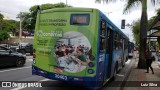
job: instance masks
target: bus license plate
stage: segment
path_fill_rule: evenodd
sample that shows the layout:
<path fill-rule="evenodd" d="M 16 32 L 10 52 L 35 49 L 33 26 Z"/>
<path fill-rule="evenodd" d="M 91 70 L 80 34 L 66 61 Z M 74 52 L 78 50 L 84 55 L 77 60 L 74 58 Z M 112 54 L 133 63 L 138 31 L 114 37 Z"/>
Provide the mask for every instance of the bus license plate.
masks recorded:
<path fill-rule="evenodd" d="M 55 78 L 65 80 L 67 80 L 67 76 L 58 74 L 55 74 Z"/>

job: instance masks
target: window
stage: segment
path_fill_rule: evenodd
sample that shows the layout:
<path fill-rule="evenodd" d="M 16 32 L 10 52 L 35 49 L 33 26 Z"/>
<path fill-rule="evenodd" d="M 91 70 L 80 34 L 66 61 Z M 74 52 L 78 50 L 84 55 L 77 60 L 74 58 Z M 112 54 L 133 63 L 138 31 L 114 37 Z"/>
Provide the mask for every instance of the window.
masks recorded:
<path fill-rule="evenodd" d="M 119 50 L 123 48 L 123 37 L 117 32 L 115 32 L 114 35 L 114 48 L 115 50 Z"/>
<path fill-rule="evenodd" d="M 106 21 L 102 20 L 100 24 L 101 25 L 100 32 L 100 49 L 101 51 L 105 50 L 105 44 L 106 30 Z"/>
<path fill-rule="evenodd" d="M 112 44 L 112 40 L 111 36 L 112 38 L 111 33 L 111 29 L 109 28 L 107 28 L 107 33 L 106 46 L 106 51 L 109 52 L 109 49 L 112 47 L 109 45 L 112 45 L 111 42 Z"/>
<path fill-rule="evenodd" d="M 72 14 L 70 20 L 70 24 L 73 25 L 89 25 L 90 17 L 90 15 L 88 14 Z"/>
<path fill-rule="evenodd" d="M 0 52 L 6 52 L 8 50 L 2 47 L 0 47 Z"/>
<path fill-rule="evenodd" d="M 125 38 L 124 41 L 125 39 L 124 43 L 125 41 L 124 45 L 124 49 L 128 49 L 128 42 Z"/>
<path fill-rule="evenodd" d="M 117 50 L 118 48 L 118 41 L 117 43 L 118 36 L 117 32 L 114 32 L 114 49 Z"/>

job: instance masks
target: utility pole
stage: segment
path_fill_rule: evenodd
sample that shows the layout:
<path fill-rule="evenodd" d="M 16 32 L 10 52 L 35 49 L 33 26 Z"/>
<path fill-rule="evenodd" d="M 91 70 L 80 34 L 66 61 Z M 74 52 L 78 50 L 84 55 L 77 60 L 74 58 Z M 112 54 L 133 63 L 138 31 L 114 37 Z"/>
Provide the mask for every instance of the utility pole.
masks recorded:
<path fill-rule="evenodd" d="M 20 16 L 20 27 L 19 36 L 19 40 L 21 44 L 21 42 L 22 30 L 22 16 Z"/>
<path fill-rule="evenodd" d="M 20 25 L 19 38 L 19 43 L 21 43 L 22 31 L 22 23 L 24 19 L 25 18 L 21 15 L 23 14 L 21 11 L 17 18 L 20 18 Z"/>
<path fill-rule="evenodd" d="M 66 7 L 67 5 L 67 0 L 66 1 Z"/>

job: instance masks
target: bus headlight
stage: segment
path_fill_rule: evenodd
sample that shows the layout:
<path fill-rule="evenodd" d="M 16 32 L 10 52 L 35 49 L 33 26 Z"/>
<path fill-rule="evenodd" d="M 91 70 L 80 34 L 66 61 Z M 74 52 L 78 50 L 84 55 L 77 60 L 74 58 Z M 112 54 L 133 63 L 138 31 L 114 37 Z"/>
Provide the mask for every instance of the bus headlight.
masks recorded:
<path fill-rule="evenodd" d="M 90 67 L 94 67 L 94 63 L 93 62 L 89 62 L 88 65 Z"/>

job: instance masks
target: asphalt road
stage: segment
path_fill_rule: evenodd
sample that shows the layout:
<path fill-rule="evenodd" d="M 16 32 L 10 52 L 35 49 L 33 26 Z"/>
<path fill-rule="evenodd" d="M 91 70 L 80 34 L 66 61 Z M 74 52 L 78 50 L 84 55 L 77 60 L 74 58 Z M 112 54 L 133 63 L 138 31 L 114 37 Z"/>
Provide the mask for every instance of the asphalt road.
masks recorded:
<path fill-rule="evenodd" d="M 27 89 L 32 90 L 52 90 L 50 89 L 55 90 L 67 90 L 65 89 L 70 90 L 83 90 L 86 88 L 78 87 L 78 88 L 74 86 L 70 85 L 60 81 L 51 80 L 44 78 L 40 76 L 38 76 L 32 75 L 31 70 L 32 61 L 32 57 L 31 56 L 27 56 L 27 60 L 25 65 L 22 67 L 15 67 L 13 66 L 0 68 L 0 81 L 34 81 L 44 83 L 47 81 L 53 81 L 49 83 L 47 83 L 50 88 L 45 87 L 41 88 L 19 88 L 15 87 L 10 88 L 6 87 L 5 88 L 0 87 L 0 90 L 29 90 Z M 113 87 L 114 84 L 115 86 L 115 82 L 119 81 L 123 81 L 127 78 L 128 73 L 129 73 L 132 66 L 135 60 L 136 59 L 129 59 L 126 63 L 124 68 L 120 71 L 119 72 L 116 77 L 114 81 L 112 81 L 108 82 L 105 86 L 100 89 L 103 90 L 120 90 L 123 88 L 121 87 L 120 87 L 122 83 L 122 82 L 121 83 L 117 83 L 117 87 Z"/>

